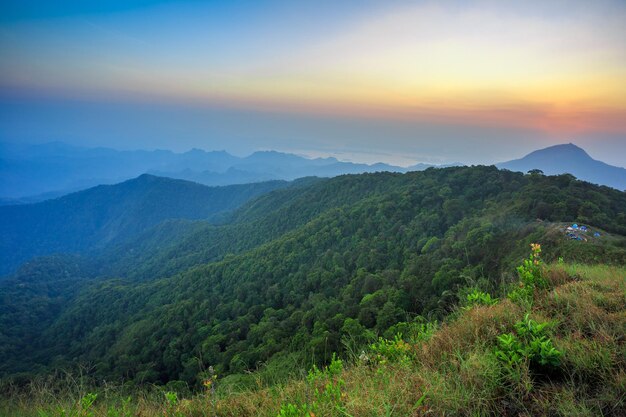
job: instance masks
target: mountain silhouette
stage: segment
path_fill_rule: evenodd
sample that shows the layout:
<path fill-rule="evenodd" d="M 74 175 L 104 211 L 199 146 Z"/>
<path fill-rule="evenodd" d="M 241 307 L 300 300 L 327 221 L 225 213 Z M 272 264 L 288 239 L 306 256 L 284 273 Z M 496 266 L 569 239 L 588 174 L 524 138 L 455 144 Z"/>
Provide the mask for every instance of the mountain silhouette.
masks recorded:
<path fill-rule="evenodd" d="M 571 174 L 581 180 L 612 187 L 621 190 L 626 190 L 626 169 L 610 165 L 594 159 L 584 149 L 570 143 L 553 146 L 532 152 L 523 158 L 497 164 L 497 167 L 514 171 L 526 172 L 535 169 L 539 169 L 547 175 L 557 175 L 567 173 Z"/>

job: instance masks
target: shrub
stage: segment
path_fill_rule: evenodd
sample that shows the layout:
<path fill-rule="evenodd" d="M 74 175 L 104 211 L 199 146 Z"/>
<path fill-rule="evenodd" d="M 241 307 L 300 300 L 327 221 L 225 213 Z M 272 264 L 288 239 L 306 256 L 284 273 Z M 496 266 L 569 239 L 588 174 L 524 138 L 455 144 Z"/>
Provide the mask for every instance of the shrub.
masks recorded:
<path fill-rule="evenodd" d="M 504 334 L 497 337 L 498 348 L 495 351 L 495 355 L 508 367 L 515 367 L 523 362 L 527 362 L 532 365 L 544 367 L 559 367 L 562 353 L 554 347 L 552 340 L 547 336 L 546 329 L 549 325 L 549 322 L 539 323 L 531 319 L 527 313 L 523 320 L 516 323 L 515 327 L 517 335 L 510 333 Z"/>

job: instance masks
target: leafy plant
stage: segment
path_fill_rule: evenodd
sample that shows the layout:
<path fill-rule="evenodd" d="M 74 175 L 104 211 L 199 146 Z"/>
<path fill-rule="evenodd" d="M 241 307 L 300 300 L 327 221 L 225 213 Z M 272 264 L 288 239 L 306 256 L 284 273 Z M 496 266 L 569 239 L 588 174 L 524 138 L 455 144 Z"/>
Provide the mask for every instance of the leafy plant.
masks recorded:
<path fill-rule="evenodd" d="M 410 360 L 411 352 L 411 348 L 409 344 L 403 340 L 401 332 L 395 335 L 393 340 L 381 338 L 376 342 L 370 345 L 369 348 L 373 354 L 373 360 L 379 364 L 384 364 L 389 361 L 393 362 L 406 363 Z"/>
<path fill-rule="evenodd" d="M 335 353 L 333 353 L 331 361 L 327 368 L 327 372 L 330 377 L 339 376 L 343 371 L 343 362 L 342 360 L 337 358 Z"/>
<path fill-rule="evenodd" d="M 81 416 L 90 417 L 94 416 L 94 411 L 93 413 L 92 407 L 98 396 L 97 394 L 93 393 L 86 393 L 80 400 Z"/>
<path fill-rule="evenodd" d="M 177 393 L 172 391 L 167 391 L 164 393 L 165 399 L 165 407 L 166 405 L 165 415 L 168 417 L 182 417 L 182 413 L 176 410 L 179 403 L 179 401 Z"/>
<path fill-rule="evenodd" d="M 536 243 L 531 243 L 531 252 L 528 258 L 523 261 L 523 264 L 517 267 L 519 279 L 518 287 L 508 293 L 508 298 L 515 302 L 532 302 L 535 289 L 543 289 L 547 287 L 548 281 L 543 277 L 542 268 L 543 263 L 540 258 L 541 250 L 541 245 Z"/>
<path fill-rule="evenodd" d="M 534 339 L 529 344 L 531 358 L 543 366 L 547 366 L 556 367 L 560 365 L 560 360 L 562 356 L 562 352 L 556 349 L 553 344 L 551 339 L 544 337 L 540 338 Z"/>
<path fill-rule="evenodd" d="M 333 377 L 338 376 L 343 372 L 343 361 L 337 358 L 336 353 L 333 353 L 331 361 L 329 365 L 320 370 L 315 364 L 312 367 L 308 372 L 307 379 L 309 383 L 314 383 L 329 377 Z"/>
<path fill-rule="evenodd" d="M 507 333 L 497 337 L 498 347 L 495 351 L 496 357 L 506 364 L 510 368 L 519 364 L 524 360 L 522 345 L 515 335 L 511 333 Z"/>
<path fill-rule="evenodd" d="M 298 407 L 291 404 L 286 405 L 285 412 L 292 412 L 293 410 L 300 413 L 304 412 L 310 414 L 285 414 L 297 416 L 306 415 L 314 415 L 314 411 L 324 405 L 333 409 L 345 412 L 345 407 L 343 404 L 345 382 L 341 377 L 343 370 L 343 361 L 337 358 L 335 353 L 333 353 L 331 363 L 321 371 L 315 364 L 307 375 L 307 381 L 313 386 L 315 399 L 311 405 L 304 404 Z"/>
<path fill-rule="evenodd" d="M 562 352 L 555 348 L 552 341 L 548 336 L 546 330 L 550 326 L 548 322 L 540 323 L 531 319 L 527 313 L 523 320 L 518 322 L 514 325 L 517 335 L 510 333 L 504 334 L 497 337 L 498 346 L 495 351 L 496 357 L 502 361 L 507 367 L 511 368 L 520 364 L 525 361 L 535 365 L 554 367 L 559 367 Z"/>
<path fill-rule="evenodd" d="M 515 323 L 514 326 L 519 336 L 527 339 L 532 338 L 536 338 L 541 337 L 545 335 L 545 329 L 548 327 L 549 323 L 547 322 L 540 323 L 530 318 L 530 314 L 526 313 L 523 320 Z"/>
<path fill-rule="evenodd" d="M 166 405 L 170 407 L 175 407 L 178 403 L 178 397 L 176 392 L 168 391 L 164 393 L 166 401 Z"/>
<path fill-rule="evenodd" d="M 470 309 L 475 306 L 480 305 L 484 305 L 489 306 L 494 305 L 498 303 L 498 299 L 492 297 L 489 293 L 483 292 L 475 288 L 473 291 L 466 295 L 466 304 L 465 308 Z"/>
<path fill-rule="evenodd" d="M 438 327 L 438 323 L 435 321 L 427 321 L 423 316 L 418 316 L 409 322 L 400 322 L 392 326 L 383 334 L 386 339 L 392 339 L 396 337 L 399 333 L 403 339 L 410 344 L 415 344 L 426 341 L 431 337 Z"/>

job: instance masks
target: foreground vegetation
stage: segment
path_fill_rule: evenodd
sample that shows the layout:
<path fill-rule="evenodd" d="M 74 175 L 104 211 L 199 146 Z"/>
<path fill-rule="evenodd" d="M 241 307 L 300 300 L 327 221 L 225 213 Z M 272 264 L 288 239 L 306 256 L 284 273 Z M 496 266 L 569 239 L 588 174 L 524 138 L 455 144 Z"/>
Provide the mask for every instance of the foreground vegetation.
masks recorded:
<path fill-rule="evenodd" d="M 615 266 L 555 263 L 545 267 L 541 262 L 539 245 L 533 245 L 531 256 L 516 270 L 520 281 L 502 287 L 499 299 L 476 288 L 466 289 L 463 304 L 440 323 L 420 319 L 397 324 L 395 337 L 370 342 L 340 359 L 334 356 L 327 367 L 314 367 L 305 375 L 296 375 L 283 384 L 267 384 L 255 374 L 250 375 L 258 386 L 243 389 L 225 381 L 211 369 L 206 372 L 202 390 L 193 394 L 170 387 L 137 390 L 133 387 L 101 385 L 95 390 L 80 376 L 67 376 L 59 387 L 59 378 L 40 379 L 7 395 L 0 403 L 0 414 L 20 416 L 279 416 L 358 416 L 487 415 L 621 416 L 626 414 L 626 268 Z"/>

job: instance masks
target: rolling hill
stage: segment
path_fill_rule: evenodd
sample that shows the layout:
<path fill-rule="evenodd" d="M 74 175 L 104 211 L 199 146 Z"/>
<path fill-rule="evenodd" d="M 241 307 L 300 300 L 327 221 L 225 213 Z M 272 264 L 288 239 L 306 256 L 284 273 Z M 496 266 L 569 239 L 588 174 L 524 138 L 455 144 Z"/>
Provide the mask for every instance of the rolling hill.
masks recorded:
<path fill-rule="evenodd" d="M 167 219 L 207 220 L 211 217 L 236 208 L 251 198 L 270 191 L 289 186 L 286 181 L 278 181 L 222 187 L 209 187 L 194 183 L 144 174 L 138 178 L 114 185 L 103 185 L 55 199 L 33 204 L 5 206 L 0 207 L 0 275 L 5 274 L 32 257 L 57 253 L 79 253 L 103 247 L 113 242 L 118 242 L 134 236 Z"/>

